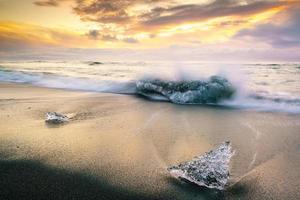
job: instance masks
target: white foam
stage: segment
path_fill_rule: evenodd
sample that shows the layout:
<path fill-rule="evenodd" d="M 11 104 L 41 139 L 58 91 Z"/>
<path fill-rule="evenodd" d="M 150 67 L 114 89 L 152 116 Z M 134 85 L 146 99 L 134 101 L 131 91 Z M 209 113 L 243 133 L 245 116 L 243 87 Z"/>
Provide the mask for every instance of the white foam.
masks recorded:
<path fill-rule="evenodd" d="M 298 114 L 300 113 L 299 69 L 295 67 L 297 65 L 282 65 L 277 69 L 271 69 L 267 66 L 261 65 L 244 65 L 220 64 L 216 65 L 199 63 L 146 63 L 118 63 L 114 62 L 102 65 L 92 66 L 83 62 L 16 62 L 6 63 L 2 62 L 0 68 L 0 81 L 31 84 L 44 87 L 101 92 L 124 93 L 135 94 L 135 82 L 139 74 L 148 74 L 148 77 L 157 77 L 166 80 L 204 80 L 213 75 L 219 75 L 226 78 L 238 89 L 233 99 L 219 103 L 221 105 L 234 108 L 263 111 L 284 112 Z M 162 100 L 159 95 L 152 100 Z M 259 84 L 261 81 L 268 83 L 263 85 Z"/>

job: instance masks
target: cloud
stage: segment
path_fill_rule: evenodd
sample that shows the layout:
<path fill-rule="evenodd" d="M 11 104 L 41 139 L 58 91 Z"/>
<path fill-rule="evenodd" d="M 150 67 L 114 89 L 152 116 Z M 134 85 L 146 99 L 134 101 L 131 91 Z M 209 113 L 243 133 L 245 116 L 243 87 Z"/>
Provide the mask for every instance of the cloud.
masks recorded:
<path fill-rule="evenodd" d="M 41 26 L 22 23 L 10 22 L 0 21 L 0 43 L 1 49 L 18 49 L 18 47 L 22 48 L 44 46 L 54 46 L 77 47 L 82 47 L 88 45 L 93 45 L 90 47 L 96 46 L 95 42 L 90 40 L 86 38 L 81 35 L 62 29 L 55 29 L 43 27 Z"/>
<path fill-rule="evenodd" d="M 240 16 L 253 14 L 257 13 L 276 7 L 284 5 L 284 2 L 274 1 L 253 1 L 255 0 L 249 1 L 245 4 L 241 4 L 239 0 L 216 0 L 211 3 L 204 5 L 191 4 L 189 5 L 181 5 L 169 8 L 157 8 L 152 10 L 151 12 L 144 15 L 145 19 L 142 23 L 147 26 L 159 26 L 171 24 L 182 23 L 186 21 L 199 21 L 208 19 L 212 18 L 228 16 Z"/>
<path fill-rule="evenodd" d="M 95 21 L 103 23 L 119 23 L 124 22 L 129 20 L 130 18 L 126 10 L 128 7 L 134 3 L 134 1 L 118 0 L 111 1 L 103 0 L 92 1 L 91 3 L 87 3 L 86 1 L 82 0 L 78 0 L 76 6 L 73 8 L 76 14 L 80 16 L 82 20 L 87 21 Z"/>
<path fill-rule="evenodd" d="M 192 33 L 184 36 L 187 37 L 193 36 L 200 38 L 210 38 L 205 41 L 210 41 L 214 39 L 221 40 L 226 37 L 229 38 L 242 28 L 253 24 L 249 20 L 251 16 L 275 9 L 282 10 L 289 5 L 289 0 L 209 0 L 202 1 L 196 0 L 188 0 L 189 3 L 179 0 L 37 0 L 35 4 L 41 6 L 58 6 L 60 3 L 68 1 L 72 4 L 73 13 L 79 16 L 82 21 L 96 23 L 101 33 L 96 30 L 89 31 L 86 35 L 93 40 L 114 41 L 116 42 L 121 41 L 129 44 L 133 44 L 139 42 L 134 38 L 142 38 L 141 41 L 150 39 L 159 41 L 158 40 L 163 37 L 167 40 L 173 36 L 185 33 Z M 191 28 L 179 27 L 186 24 L 198 24 Z M 209 24 L 202 25 L 212 19 L 220 20 Z M 207 33 L 212 31 L 214 34 Z M 213 35 L 219 35 L 214 37 Z"/>
<path fill-rule="evenodd" d="M 204 3 L 187 4 L 173 0 L 115 0 L 111 1 L 107 0 L 96 0 L 92 1 L 84 0 L 68 0 L 74 2 L 74 6 L 73 9 L 76 14 L 80 16 L 83 21 L 90 21 L 102 23 L 112 23 L 119 24 L 132 23 L 136 25 L 139 24 L 145 26 L 162 26 L 171 24 L 182 23 L 188 21 L 200 21 L 218 17 L 231 16 L 243 16 L 257 13 L 276 7 L 285 5 L 287 2 L 279 0 L 244 0 L 242 4 L 240 0 L 215 0 L 209 3 L 203 4 Z M 36 5 L 47 6 L 56 6 L 60 2 L 57 0 L 40 0 L 35 2 Z M 144 5 L 137 8 L 138 5 Z"/>
<path fill-rule="evenodd" d="M 173 43 L 172 48 L 167 48 L 155 47 L 151 42 L 152 48 L 131 49 L 125 48 L 113 48 L 102 41 L 115 39 L 124 46 L 134 44 L 139 47 L 136 39 L 128 35 L 124 37 L 117 37 L 113 35 L 107 35 L 103 34 L 102 30 L 91 30 L 89 33 L 102 44 L 102 49 L 94 45 L 99 42 L 89 39 L 87 35 L 83 37 L 81 34 L 77 36 L 61 30 L 54 30 L 43 27 L 25 24 L 16 24 L 0 22 L 0 51 L 0 59 L 4 60 L 9 59 L 15 60 L 16 59 L 57 60 L 66 60 L 70 59 L 83 60 L 91 60 L 98 59 L 115 60 L 116 58 L 122 60 L 157 60 L 200 61 L 212 61 L 216 62 L 220 61 L 239 61 L 243 62 L 248 61 L 300 61 L 300 45 L 297 47 L 293 47 L 288 51 L 284 48 L 275 48 L 268 45 L 263 45 L 259 42 L 249 42 L 244 44 L 240 44 L 241 40 L 235 41 L 230 41 L 220 44 L 201 44 L 193 45 L 196 43 L 183 45 L 180 40 L 172 40 L 179 44 Z M 89 48 L 79 48 L 84 46 L 90 43 Z M 292 23 L 296 23 L 296 18 L 293 18 Z M 297 15 L 297 11 L 293 12 Z"/>
<path fill-rule="evenodd" d="M 108 45 L 104 42 L 109 42 L 109 46 L 120 47 L 129 46 L 132 44 L 141 43 L 145 46 L 166 46 L 171 44 L 175 40 L 182 44 L 193 42 L 196 45 L 213 43 L 215 44 L 237 39 L 246 40 L 253 38 L 255 42 L 259 42 L 263 41 L 274 46 L 291 46 L 298 45 L 299 41 L 299 17 L 293 16 L 296 20 L 291 20 L 285 24 L 281 25 L 271 23 L 260 25 L 263 21 L 280 12 L 292 12 L 290 8 L 293 7 L 295 0 L 190 0 L 186 1 L 178 0 L 36 0 L 35 4 L 39 6 L 58 6 L 65 2 L 70 2 L 65 6 L 70 6 L 74 14 L 78 15 L 83 22 L 91 22 L 95 30 L 88 31 L 83 37 L 99 46 Z M 255 29 L 245 29 L 251 27 Z M 295 11 L 293 15 L 297 15 Z"/>
<path fill-rule="evenodd" d="M 35 1 L 34 4 L 40 6 L 53 6 L 54 7 L 59 5 L 59 0 L 47 0 L 45 1 L 41 0 L 39 1 Z"/>
<path fill-rule="evenodd" d="M 218 24 L 220 27 L 235 26 L 241 25 L 247 23 L 247 21 L 245 20 L 230 20 L 232 21 L 228 20 L 230 21 L 225 21 Z"/>
<path fill-rule="evenodd" d="M 98 39 L 98 38 L 100 34 L 98 30 L 91 30 L 86 34 L 90 39 L 94 39 L 94 40 Z"/>
<path fill-rule="evenodd" d="M 101 30 L 91 30 L 86 34 L 90 39 L 95 40 L 100 40 L 108 42 L 117 41 L 121 41 L 126 43 L 130 43 L 132 44 L 140 42 L 138 40 L 134 38 L 128 37 L 122 39 L 118 39 L 115 35 L 109 34 L 103 34 L 99 31 Z"/>
<path fill-rule="evenodd" d="M 103 34 L 99 31 L 101 30 L 90 30 L 90 32 L 89 30 L 87 34 L 86 32 L 86 37 L 87 35 L 89 39 L 95 40 L 110 41 L 116 41 L 118 40 L 116 36 L 109 34 Z"/>
<path fill-rule="evenodd" d="M 246 29 L 241 31 L 235 36 L 236 38 L 249 39 L 253 40 L 260 41 L 270 44 L 275 47 L 287 47 L 300 46 L 300 6 L 289 9 L 286 13 L 289 16 L 283 24 L 275 24 L 271 22 L 257 26 L 253 29 Z M 276 21 L 275 17 L 272 21 Z"/>
<path fill-rule="evenodd" d="M 135 44 L 133 43 L 139 43 L 139 41 L 133 38 L 126 38 L 122 40 L 123 42 Z"/>

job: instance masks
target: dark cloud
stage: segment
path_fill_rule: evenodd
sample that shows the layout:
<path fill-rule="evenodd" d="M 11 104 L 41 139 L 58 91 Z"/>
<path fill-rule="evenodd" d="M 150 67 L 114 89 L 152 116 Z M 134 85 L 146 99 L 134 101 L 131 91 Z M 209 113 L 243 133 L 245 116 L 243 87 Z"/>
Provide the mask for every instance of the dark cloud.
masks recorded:
<path fill-rule="evenodd" d="M 94 1 L 91 3 L 87 3 L 83 0 L 77 0 L 77 4 L 74 8 L 75 13 L 76 13 L 80 16 L 82 20 L 87 21 L 94 21 L 104 23 L 119 23 L 124 22 L 129 20 L 130 18 L 126 10 L 126 8 L 133 4 L 134 1 L 122 0 L 115 0 L 111 1 L 105 0 L 100 0 Z"/>
<path fill-rule="evenodd" d="M 99 35 L 100 35 L 98 30 L 90 30 L 86 35 L 91 39 L 98 39 Z"/>
<path fill-rule="evenodd" d="M 59 5 L 59 0 L 49 0 L 45 1 L 41 0 L 42 1 L 35 1 L 34 4 L 40 6 L 53 6 L 54 7 Z"/>
<path fill-rule="evenodd" d="M 157 8 L 153 9 L 150 13 L 144 14 L 144 20 L 142 23 L 147 26 L 158 26 L 171 24 L 182 23 L 186 21 L 191 21 L 204 20 L 217 17 L 232 16 L 237 16 L 248 15 L 260 12 L 277 6 L 284 5 L 283 2 L 263 0 L 248 0 L 246 4 L 240 4 L 240 1 L 236 0 L 216 0 L 211 3 L 204 5 L 191 4 L 189 5 L 183 5 L 167 8 Z"/>
<path fill-rule="evenodd" d="M 240 0 L 213 0 L 206 4 L 195 4 L 177 3 L 173 0 L 94 0 L 90 1 L 86 0 L 37 0 L 35 4 L 41 6 L 57 6 L 59 3 L 67 1 L 72 2 L 74 12 L 84 21 L 89 21 L 98 22 L 102 28 L 104 24 L 109 24 L 120 25 L 124 30 L 123 34 L 130 35 L 134 35 L 135 31 L 143 30 L 160 27 L 176 24 L 184 23 L 190 21 L 203 21 L 220 17 L 233 16 L 244 16 L 256 14 L 274 8 L 282 6 L 290 6 L 288 0 L 243 0 L 242 4 Z M 252 37 L 259 38 L 275 46 L 288 45 L 290 46 L 299 44 L 300 17 L 296 15 L 299 10 L 293 12 L 293 16 L 288 24 L 279 26 L 271 24 L 262 25 L 252 30 L 244 30 L 235 37 Z M 113 28 L 104 34 L 99 32 L 99 30 L 91 30 L 86 34 L 90 39 L 106 41 L 120 41 L 128 43 L 138 43 L 139 41 L 130 37 L 123 39 L 117 38 Z M 241 20 L 231 20 L 216 25 L 226 29 L 230 26 L 235 26 L 248 22 Z M 128 11 L 137 4 L 147 5 L 151 4 L 152 9 L 144 9 L 136 11 L 136 14 Z M 151 37 L 155 37 L 154 33 Z"/>
<path fill-rule="evenodd" d="M 115 23 L 119 24 L 126 23 L 130 22 L 133 18 L 135 19 L 140 17 L 140 13 L 138 13 L 134 16 L 130 16 L 127 9 L 137 4 L 154 4 L 162 2 L 172 2 L 172 0 L 95 0 L 89 3 L 86 2 L 86 0 L 76 0 L 76 6 L 72 9 L 79 15 L 83 21 L 94 21 L 102 23 Z"/>
<path fill-rule="evenodd" d="M 287 11 L 289 15 L 288 20 L 283 24 L 277 25 L 270 23 L 265 24 L 261 25 L 258 26 L 253 29 L 248 29 L 240 31 L 236 36 L 236 38 L 243 38 L 247 39 L 248 38 L 257 40 L 265 42 L 270 44 L 274 46 L 275 47 L 283 47 L 300 46 L 300 8 L 295 8 Z"/>
<path fill-rule="evenodd" d="M 260 12 L 277 6 L 284 5 L 285 2 L 278 0 L 245 0 L 243 5 L 240 0 L 214 0 L 213 2 L 206 4 L 175 4 L 173 0 L 96 0 L 92 1 L 82 0 L 40 0 L 35 2 L 36 5 L 51 6 L 56 6 L 61 1 L 73 1 L 74 5 L 73 9 L 75 13 L 79 15 L 83 21 L 93 21 L 101 23 L 106 23 L 125 24 L 133 21 L 138 24 L 142 24 L 144 26 L 162 26 L 170 24 L 182 23 L 186 21 L 199 21 L 217 17 L 248 15 Z M 129 14 L 127 10 L 137 4 L 144 4 L 146 5 L 151 4 L 154 9 L 148 10 L 142 10 Z"/>
<path fill-rule="evenodd" d="M 126 38 L 121 41 L 128 43 L 134 43 L 132 44 L 137 43 L 139 42 L 139 41 L 133 38 Z"/>
<path fill-rule="evenodd" d="M 63 1 L 69 1 L 74 3 L 73 9 L 75 13 L 79 15 L 83 21 L 93 21 L 103 23 L 115 23 L 119 24 L 131 21 L 132 16 L 129 16 L 127 9 L 132 6 L 136 4 L 147 4 L 172 1 L 173 0 L 95 0 L 91 1 L 83 0 L 38 0 L 33 3 L 39 6 L 57 6 Z"/>
<path fill-rule="evenodd" d="M 85 35 L 87 36 L 91 39 L 95 40 L 108 41 L 110 42 L 115 41 L 121 41 L 126 43 L 130 43 L 135 44 L 133 43 L 138 43 L 139 41 L 133 38 L 127 37 L 129 38 L 125 38 L 121 40 L 116 37 L 115 35 L 109 34 L 104 34 L 100 33 L 100 30 L 91 30 Z"/>
<path fill-rule="evenodd" d="M 108 34 L 104 34 L 100 33 L 100 30 L 90 30 L 86 35 L 91 39 L 96 40 L 111 41 L 117 41 L 118 39 L 117 40 L 116 36 Z"/>

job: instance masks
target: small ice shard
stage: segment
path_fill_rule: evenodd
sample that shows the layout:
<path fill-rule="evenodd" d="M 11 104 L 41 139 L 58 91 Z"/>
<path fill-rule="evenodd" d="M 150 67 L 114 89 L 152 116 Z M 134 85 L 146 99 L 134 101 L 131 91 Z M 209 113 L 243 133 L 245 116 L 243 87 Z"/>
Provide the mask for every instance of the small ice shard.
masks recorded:
<path fill-rule="evenodd" d="M 214 188 L 219 190 L 223 190 L 229 178 L 229 163 L 231 158 L 234 154 L 230 142 L 224 142 L 216 149 L 204 154 L 205 155 L 195 157 L 190 161 L 182 163 L 178 165 L 172 166 L 167 169 L 170 173 L 173 176 L 180 179 L 186 180 L 190 182 L 194 183 L 200 186 L 204 186 L 210 188 Z"/>
<path fill-rule="evenodd" d="M 45 120 L 47 123 L 58 124 L 64 123 L 69 121 L 69 118 L 66 116 L 65 115 L 54 112 L 50 112 L 46 113 L 46 120 Z"/>

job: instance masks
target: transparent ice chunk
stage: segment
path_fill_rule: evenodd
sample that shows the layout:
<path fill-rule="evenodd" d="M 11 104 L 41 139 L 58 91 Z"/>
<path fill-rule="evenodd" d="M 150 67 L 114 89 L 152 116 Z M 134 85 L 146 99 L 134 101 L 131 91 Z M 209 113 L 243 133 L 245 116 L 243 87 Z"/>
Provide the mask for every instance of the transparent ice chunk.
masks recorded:
<path fill-rule="evenodd" d="M 46 120 L 44 120 L 48 123 L 57 124 L 64 123 L 69 121 L 69 118 L 66 116 L 62 114 L 54 112 L 50 112 L 46 113 Z"/>
<path fill-rule="evenodd" d="M 234 151 L 232 151 L 231 142 L 224 142 L 216 149 L 206 153 L 204 155 L 195 157 L 190 161 L 182 163 L 181 164 L 169 167 L 168 170 L 172 176 L 181 179 L 194 183 L 200 186 L 204 186 L 210 188 L 214 188 L 220 190 L 224 189 L 228 181 L 230 176 L 229 169 L 229 163 L 231 158 L 234 154 Z"/>
<path fill-rule="evenodd" d="M 165 99 L 174 103 L 181 104 L 212 104 L 217 103 L 222 100 L 229 99 L 233 96 L 236 90 L 232 83 L 231 83 L 225 78 L 218 76 L 213 76 L 208 79 L 210 80 L 203 81 L 199 80 L 189 81 L 169 81 L 157 79 L 146 79 L 140 80 L 136 82 L 136 93 L 151 99 L 156 99 L 158 95 Z"/>

